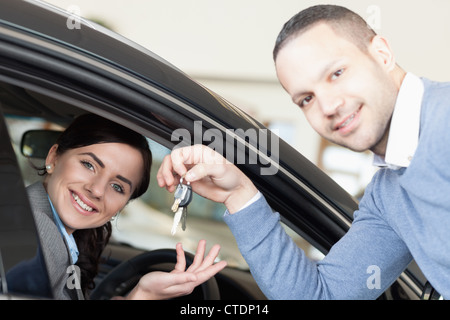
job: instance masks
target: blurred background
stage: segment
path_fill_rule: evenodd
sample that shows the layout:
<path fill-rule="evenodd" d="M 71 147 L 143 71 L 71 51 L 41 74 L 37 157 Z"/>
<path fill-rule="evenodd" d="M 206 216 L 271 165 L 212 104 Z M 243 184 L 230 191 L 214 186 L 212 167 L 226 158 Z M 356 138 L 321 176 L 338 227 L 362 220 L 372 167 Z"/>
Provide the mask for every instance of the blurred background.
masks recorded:
<path fill-rule="evenodd" d="M 329 174 L 353 195 L 358 195 L 368 182 L 374 171 L 371 165 L 372 158 L 371 154 L 357 154 L 329 144 L 321 139 L 308 125 L 300 109 L 295 106 L 279 84 L 276 77 L 272 55 L 273 46 L 278 33 L 288 19 L 302 9 L 322 2 L 303 0 L 150 0 L 45 0 L 49 3 L 99 23 L 151 50 L 271 128 L 277 129 L 281 137 L 291 144 L 305 156 Z M 436 80 L 446 80 L 448 60 L 450 56 L 450 18 L 450 0 L 352 0 L 332 1 L 327 3 L 342 5 L 358 13 L 379 33 L 389 40 L 400 66 L 413 73 Z"/>

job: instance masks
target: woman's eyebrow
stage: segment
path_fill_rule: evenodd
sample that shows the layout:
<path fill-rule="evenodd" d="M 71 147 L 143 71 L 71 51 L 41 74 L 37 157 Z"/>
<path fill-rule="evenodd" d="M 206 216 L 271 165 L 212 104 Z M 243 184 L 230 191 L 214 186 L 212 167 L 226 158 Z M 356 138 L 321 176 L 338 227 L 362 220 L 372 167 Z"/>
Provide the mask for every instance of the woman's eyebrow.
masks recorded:
<path fill-rule="evenodd" d="M 120 175 L 119 175 L 115 177 L 117 177 L 117 178 L 128 184 L 129 184 L 131 191 L 132 189 L 132 185 L 131 181 L 124 177 Z"/>
<path fill-rule="evenodd" d="M 92 157 L 100 166 L 100 167 L 105 168 L 105 167 L 104 163 L 93 153 L 91 152 L 87 152 L 85 153 L 81 153 L 81 155 L 88 155 Z"/>

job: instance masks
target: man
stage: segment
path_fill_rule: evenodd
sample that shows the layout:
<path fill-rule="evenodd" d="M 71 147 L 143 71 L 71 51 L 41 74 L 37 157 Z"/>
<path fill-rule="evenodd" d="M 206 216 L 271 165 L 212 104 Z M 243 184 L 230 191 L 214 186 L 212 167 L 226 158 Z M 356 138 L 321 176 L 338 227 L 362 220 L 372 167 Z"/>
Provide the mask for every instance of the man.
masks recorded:
<path fill-rule="evenodd" d="M 248 178 L 233 165 L 223 165 L 224 159 L 204 147 L 197 146 L 176 150 L 164 160 L 158 174 L 158 183 L 173 192 L 175 180 L 172 173 L 184 174 L 196 192 L 213 200 L 224 203 L 228 210 L 224 217 L 237 240 L 240 249 L 262 291 L 271 299 L 375 299 L 393 282 L 414 258 L 429 281 L 446 298 L 450 297 L 450 243 L 448 232 L 450 224 L 450 169 L 450 135 L 446 132 L 450 121 L 450 84 L 437 83 L 408 74 L 398 66 L 388 42 L 369 28 L 362 18 L 345 8 L 327 5 L 311 7 L 299 13 L 286 23 L 278 38 L 274 51 L 276 70 L 280 82 L 295 103 L 301 108 L 312 127 L 326 139 L 356 151 L 371 150 L 375 155 L 375 162 L 384 168 L 378 171 L 367 188 L 349 232 L 334 246 L 323 260 L 317 263 L 307 259 L 305 255 L 284 232 L 279 223 L 279 215 L 271 211 L 265 200 Z M 370 267 L 376 267 L 380 272 L 380 287 L 367 286 Z"/>

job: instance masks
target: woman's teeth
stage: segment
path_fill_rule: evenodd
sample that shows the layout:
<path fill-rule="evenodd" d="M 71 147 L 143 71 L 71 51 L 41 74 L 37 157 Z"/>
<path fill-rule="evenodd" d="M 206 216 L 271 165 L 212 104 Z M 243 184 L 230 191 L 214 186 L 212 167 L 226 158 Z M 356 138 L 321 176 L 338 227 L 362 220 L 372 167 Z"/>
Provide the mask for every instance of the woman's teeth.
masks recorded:
<path fill-rule="evenodd" d="M 82 208 L 86 211 L 91 212 L 93 211 L 93 208 L 84 203 L 76 194 L 72 193 L 72 195 L 74 199 L 79 205 Z"/>

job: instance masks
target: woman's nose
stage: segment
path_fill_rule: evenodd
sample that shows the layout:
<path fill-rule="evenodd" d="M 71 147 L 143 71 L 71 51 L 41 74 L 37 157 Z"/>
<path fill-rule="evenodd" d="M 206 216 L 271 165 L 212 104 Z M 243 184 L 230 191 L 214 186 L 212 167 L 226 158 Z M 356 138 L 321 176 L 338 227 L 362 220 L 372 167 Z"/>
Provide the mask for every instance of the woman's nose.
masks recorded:
<path fill-rule="evenodd" d="M 97 180 L 92 181 L 85 186 L 86 189 L 93 198 L 100 199 L 103 197 L 105 190 L 106 184 L 100 180 L 97 179 Z"/>

